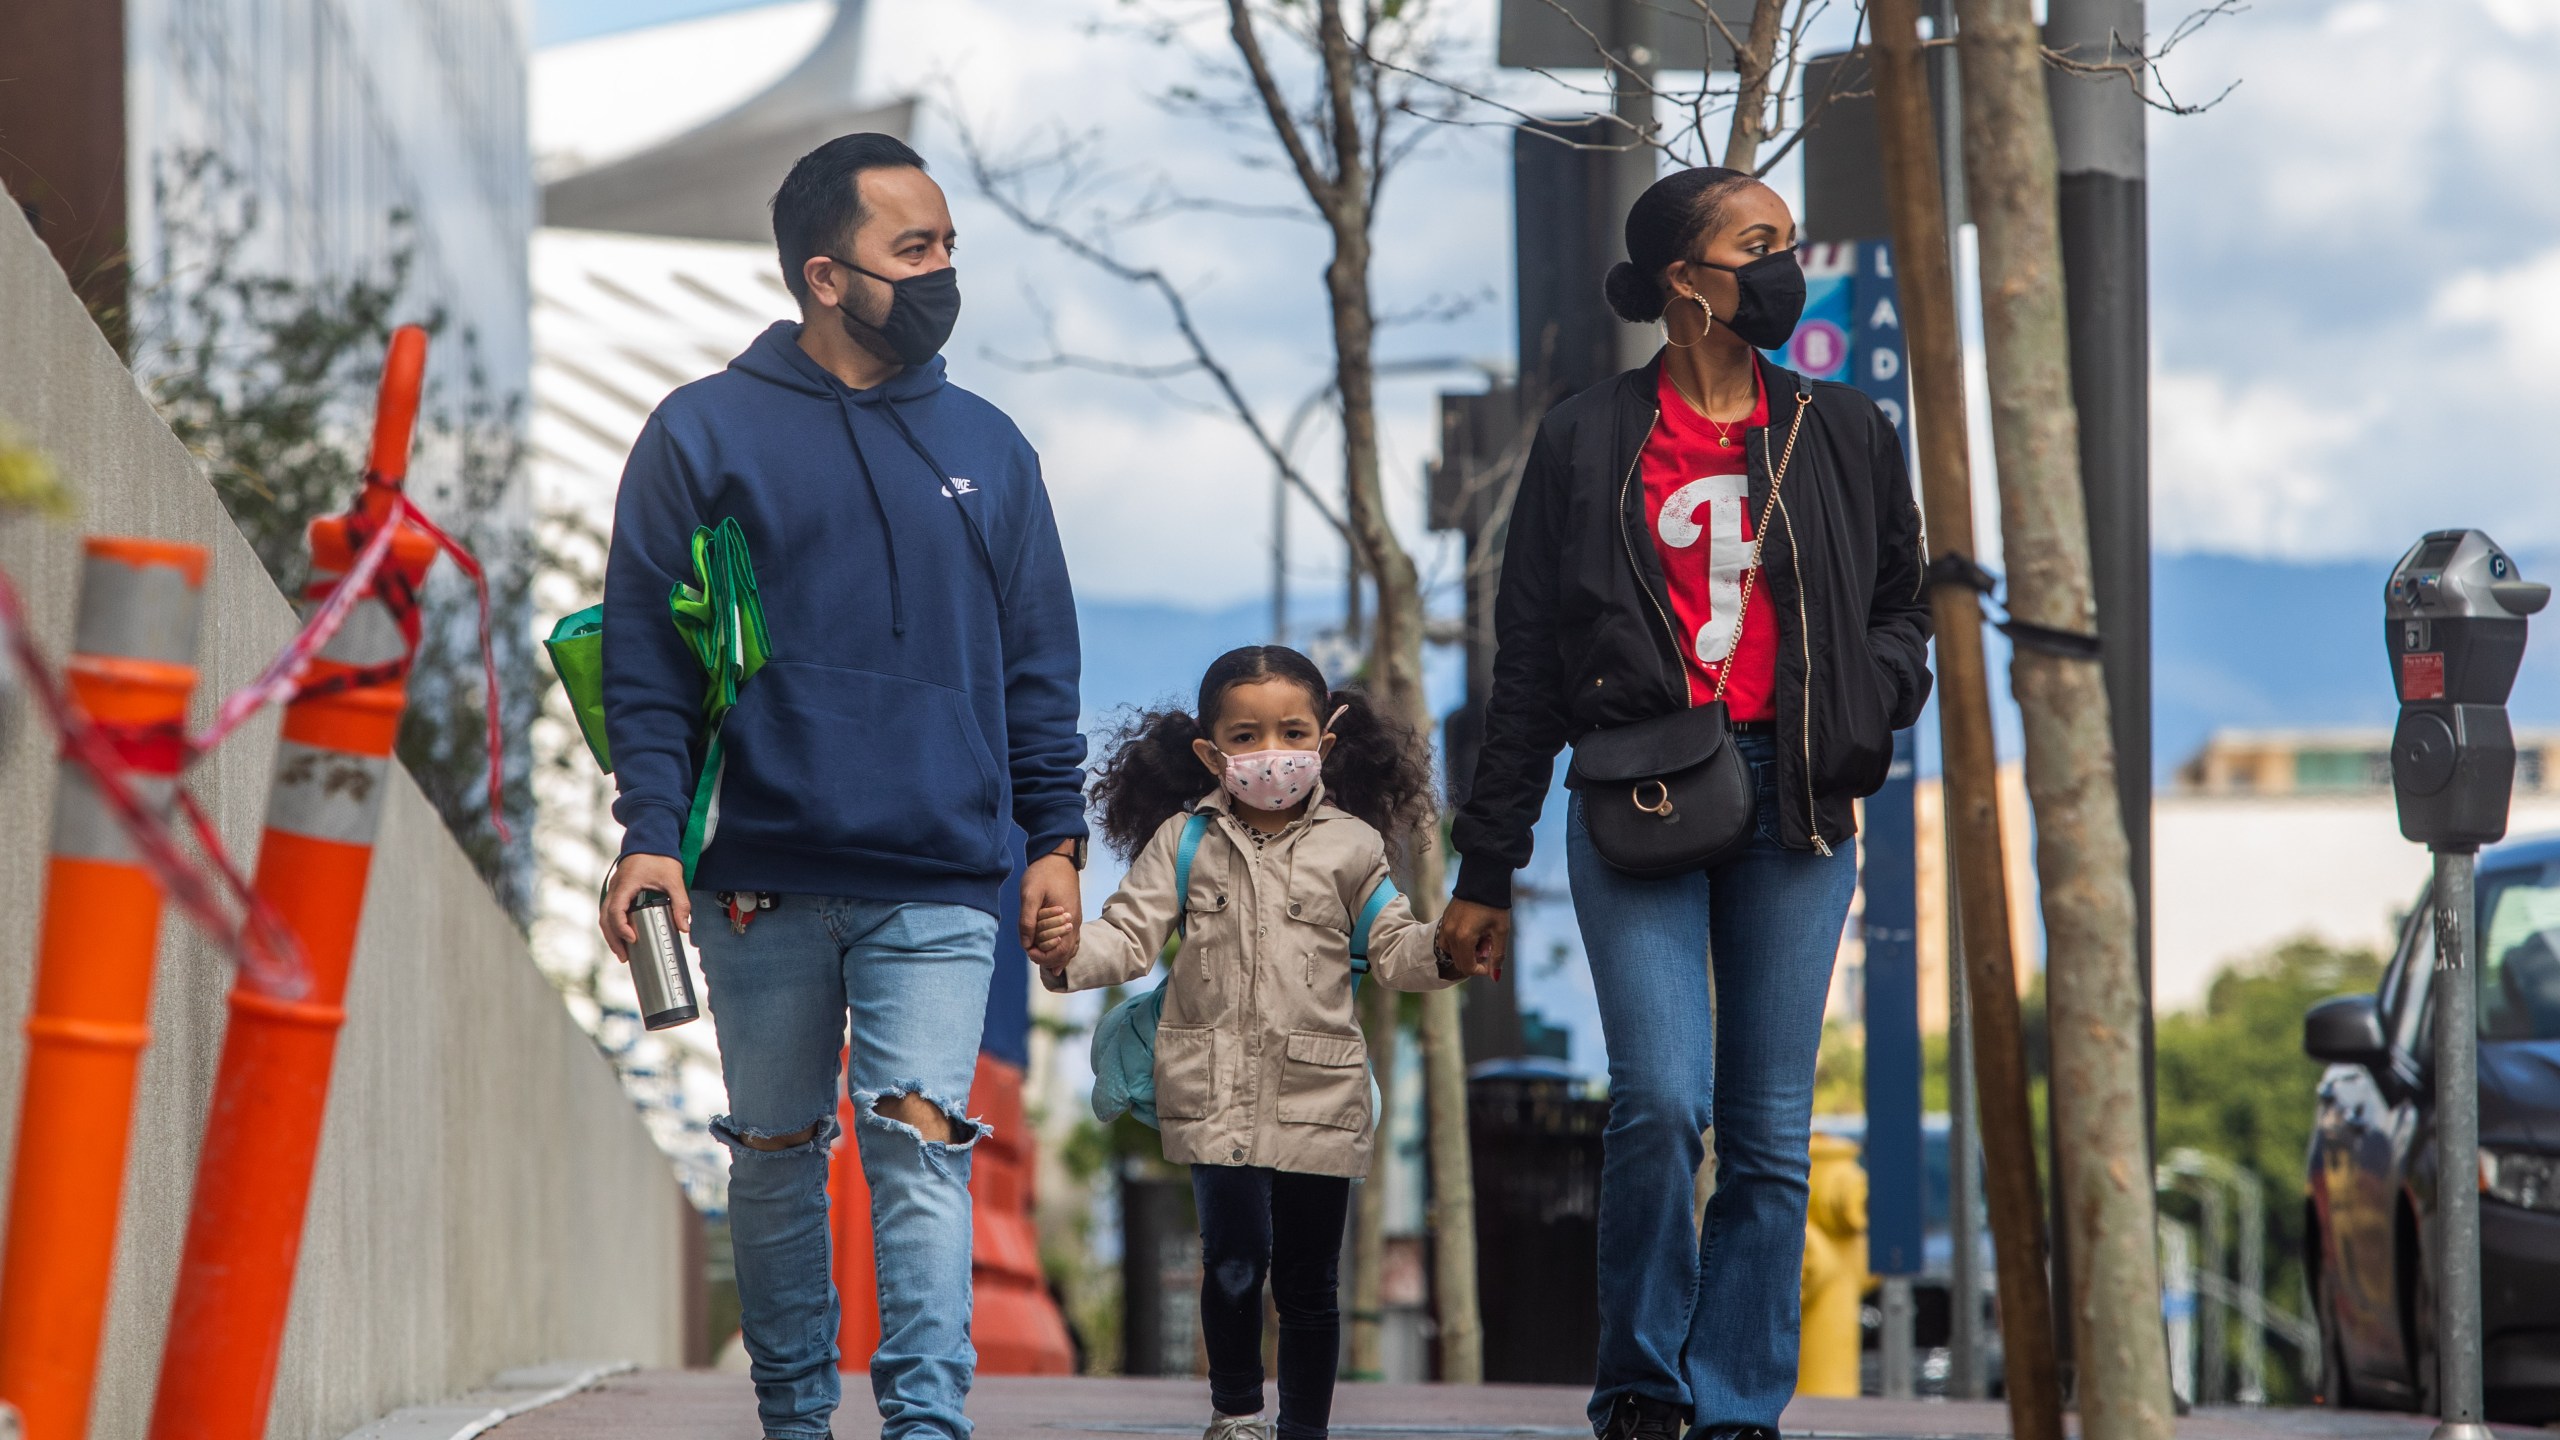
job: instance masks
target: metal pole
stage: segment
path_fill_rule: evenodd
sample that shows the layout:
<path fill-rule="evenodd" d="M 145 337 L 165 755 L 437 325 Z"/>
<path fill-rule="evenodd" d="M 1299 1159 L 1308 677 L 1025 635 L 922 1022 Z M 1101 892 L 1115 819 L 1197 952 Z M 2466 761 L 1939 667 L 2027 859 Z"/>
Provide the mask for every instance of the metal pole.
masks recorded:
<path fill-rule="evenodd" d="M 1882 1341 L 1880 1352 L 1880 1394 L 1886 1399 L 1910 1399 L 1916 1395 L 1914 1352 L 1912 1341 L 1916 1312 L 1911 1278 L 1905 1274 L 1881 1277 L 1880 1286 Z"/>
<path fill-rule="evenodd" d="M 2265 1274 L 2264 1248 L 2265 1212 L 2263 1189 L 2254 1173 L 2234 1164 L 2227 1169 L 2234 1200 L 2238 1230 L 2236 1262 L 2243 1306 L 2239 1357 L 2240 1383 L 2236 1398 L 2242 1405 L 2266 1404 L 2264 1341 L 2266 1332 L 2264 1298 Z"/>
<path fill-rule="evenodd" d="M 1950 1302 L 1951 1306 L 1949 1394 L 1958 1399 L 1980 1399 L 1984 1392 L 1980 1329 L 1982 1286 L 1980 1259 L 1979 1139 L 1975 1116 L 1972 1021 L 1962 946 L 1959 891 L 1951 856 L 1954 840 L 1951 824 L 1943 829 L 1949 859 L 1946 866 L 1949 1027 Z"/>
<path fill-rule="evenodd" d="M 2228 1383 L 2228 1324 L 2232 1307 L 2228 1286 L 2219 1284 L 2215 1288 L 2222 1291 L 2210 1305 L 2199 1307 L 2197 1332 L 2200 1352 L 2195 1374 L 2194 1400 L 2199 1404 L 2224 1401 L 2231 1397 Z M 2231 1221 L 2228 1196 L 2219 1176 L 2207 1171 L 2198 1173 L 2203 1225 L 2201 1269 L 2221 1283 L 2230 1275 Z"/>
<path fill-rule="evenodd" d="M 1864 1160 L 1869 1179 L 1867 1251 L 1869 1267 L 1882 1281 L 1881 1376 L 1884 1396 L 1904 1399 L 1915 1393 L 1910 1279 L 1923 1269 L 1926 1188 L 1917 981 L 1914 804 L 1916 754 L 1913 733 L 1907 730 L 1894 735 L 1892 763 L 1886 785 L 1865 803 L 1861 879 L 1865 952 L 1862 993 L 1866 1040 L 1863 1088 L 1866 1113 Z"/>
<path fill-rule="evenodd" d="M 1284 472 L 1275 467 L 1272 500 L 1271 581 L 1271 643 L 1282 646 L 1288 643 L 1287 565 L 1288 561 L 1288 483 Z"/>
<path fill-rule="evenodd" d="M 1934 44 L 1925 52 L 1927 81 L 1932 94 L 1939 163 L 1939 175 L 1951 267 L 1961 272 L 1957 233 L 1968 220 L 1963 154 L 1960 67 L 1957 51 L 1952 42 L 1956 27 L 1954 0 L 1923 0 L 1922 11 L 1930 22 Z"/>
<path fill-rule="evenodd" d="M 1976 1399 L 1986 1394 L 1981 1348 L 1982 1275 L 1980 1265 L 1980 1135 L 1975 1103 L 1973 1024 L 1964 963 L 1959 883 L 1953 857 L 1956 840 L 1943 777 L 1941 791 L 1945 841 L 1949 1005 L 1950 1291 L 1951 1308 L 1949 1392 L 1953 1398 Z M 1952 43 L 1956 14 L 1953 0 L 1922 0 L 1935 44 L 1925 52 L 1926 77 L 1934 104 L 1939 179 L 1951 273 L 1962 273 L 1957 231 L 1966 221 L 1959 58 Z"/>
<path fill-rule="evenodd" d="M 2135 904 L 2135 956 L 2142 994 L 2142 1037 L 2147 1136 L 2153 1128 L 2150 875 L 2151 742 L 2148 454 L 2147 192 L 2146 107 L 2137 85 L 2121 72 L 2090 76 L 2048 70 L 2059 174 L 2059 206 L 2073 389 L 2099 633 L 2106 639 L 2103 663 Z M 2051 0 L 2045 43 L 2059 52 L 2098 66 L 2139 62 L 2145 31 L 2144 0 Z"/>
<path fill-rule="evenodd" d="M 1610 46 L 1617 63 L 1612 69 L 1613 113 L 1623 122 L 1612 142 L 1626 147 L 1614 155 L 1611 173 L 1614 202 L 1608 221 L 1610 244 L 1606 252 L 1616 258 L 1623 250 L 1622 229 L 1625 216 L 1655 178 L 1657 167 L 1653 145 L 1655 77 L 1659 51 L 1655 39 L 1654 6 L 1645 0 L 1608 0 Z M 1618 367 L 1634 369 L 1650 359 L 1658 343 L 1657 332 L 1651 326 L 1622 324 L 1615 327 Z"/>
<path fill-rule="evenodd" d="M 2435 982 L 2434 1081 L 2437 1155 L 2436 1336 L 2440 1422 L 2430 1440 L 2490 1440 L 2482 1415 L 2477 1130 L 2477 999 L 2472 968 L 2474 851 L 2467 848 L 2434 851 L 2438 949 Z"/>

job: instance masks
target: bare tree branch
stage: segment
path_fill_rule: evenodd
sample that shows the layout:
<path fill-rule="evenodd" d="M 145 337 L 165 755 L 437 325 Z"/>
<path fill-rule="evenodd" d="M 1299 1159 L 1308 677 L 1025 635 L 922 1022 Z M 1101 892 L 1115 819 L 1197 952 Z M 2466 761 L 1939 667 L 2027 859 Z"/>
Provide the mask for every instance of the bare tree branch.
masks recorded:
<path fill-rule="evenodd" d="M 1378 314 L 1375 324 L 1380 328 L 1425 323 L 1437 324 L 1453 322 L 1473 313 L 1496 299 L 1495 291 L 1488 287 L 1463 295 L 1449 295 L 1435 292 L 1416 304 Z"/>
<path fill-rule="evenodd" d="M 1193 357 L 1190 366 L 1208 377 L 1231 411 L 1288 484 L 1300 493 L 1348 544 L 1353 539 L 1348 523 L 1307 480 L 1284 450 L 1277 444 L 1225 365 L 1218 359 L 1196 322 L 1184 292 L 1160 268 L 1124 261 L 1095 241 L 1047 214 L 1035 213 L 1012 188 L 1021 176 L 991 164 L 978 143 L 973 128 L 955 115 L 955 130 L 974 183 L 980 192 L 1022 230 L 1049 241 L 1114 278 L 1155 292 Z M 1072 163 L 1072 151 L 1062 144 L 1058 163 Z M 1141 372 L 1158 367 L 1136 366 Z"/>
<path fill-rule="evenodd" d="M 1257 35 L 1248 0 L 1228 0 L 1231 37 L 1249 72 L 1255 93 L 1259 96 L 1275 133 L 1303 185 L 1320 209 L 1330 209 L 1332 183 L 1309 152 L 1295 118 L 1276 82 Z"/>
<path fill-rule="evenodd" d="M 2048 46 L 2039 47 L 2046 66 L 2084 77 L 2120 76 L 2145 105 L 2171 115 L 2194 115 L 2216 107 L 2233 93 L 2241 82 L 2233 81 L 2208 100 L 2198 103 L 2179 103 L 2157 65 L 2179 46 L 2214 20 L 2249 10 L 2248 0 L 2217 0 L 2186 15 L 2155 50 L 2145 51 L 2138 36 L 2130 40 L 2111 30 L 2108 44 L 2109 60 L 2087 61 Z"/>
<path fill-rule="evenodd" d="M 1753 170 L 1759 145 L 1768 137 L 1768 104 L 1777 48 L 1787 6 L 1786 0 L 1756 0 L 1746 42 L 1736 48 L 1737 71 L 1740 81 L 1722 164 L 1732 169 Z M 1710 8 L 1708 13 L 1722 30 L 1723 24 Z"/>

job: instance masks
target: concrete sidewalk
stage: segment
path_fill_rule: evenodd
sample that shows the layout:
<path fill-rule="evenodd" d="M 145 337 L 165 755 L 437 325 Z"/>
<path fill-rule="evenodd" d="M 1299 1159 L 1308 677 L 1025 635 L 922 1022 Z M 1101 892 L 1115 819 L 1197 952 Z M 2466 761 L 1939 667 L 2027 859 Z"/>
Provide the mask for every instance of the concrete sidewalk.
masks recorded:
<path fill-rule="evenodd" d="M 1205 1381 L 1143 1379 L 1037 1379 L 992 1377 L 980 1380 L 969 1407 L 978 1440 L 1100 1440 L 1104 1437 L 1189 1437 L 1198 1435 L 1207 1417 Z M 505 1440 L 759 1440 L 750 1385 L 740 1376 L 702 1372 L 645 1372 L 612 1378 L 598 1388 L 517 1417 L 486 1433 Z M 1468 1437 L 1518 1437 L 1522 1440 L 1588 1440 L 1583 1391 L 1557 1387 L 1498 1386 L 1344 1385 L 1337 1397 L 1331 1432 L 1342 1440 L 1464 1440 Z M 2007 1435 L 2005 1409 L 1998 1404 L 1800 1399 L 1785 1415 L 1786 1440 L 1989 1440 Z M 2178 1427 L 2182 1440 L 2423 1440 L 2434 1422 L 2420 1417 L 2363 1412 L 2216 1409 L 2190 1416 Z M 849 1440 L 878 1435 L 863 1376 L 848 1376 L 848 1405 L 837 1417 L 835 1434 Z"/>

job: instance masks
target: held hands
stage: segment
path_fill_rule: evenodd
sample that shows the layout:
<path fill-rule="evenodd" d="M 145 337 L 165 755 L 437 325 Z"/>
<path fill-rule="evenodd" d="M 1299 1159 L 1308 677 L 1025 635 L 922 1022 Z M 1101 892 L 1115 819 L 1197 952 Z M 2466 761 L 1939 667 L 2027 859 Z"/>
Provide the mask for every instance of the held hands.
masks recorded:
<path fill-rule="evenodd" d="M 1466 977 L 1500 979 L 1511 941 L 1512 921 L 1511 911 L 1460 899 L 1453 899 L 1438 921 L 1434 942 L 1436 955 L 1447 972 Z"/>
<path fill-rule="evenodd" d="M 1071 913 L 1059 906 L 1046 906 L 1038 912 L 1033 940 L 1025 947 L 1045 969 L 1062 972 L 1073 958 L 1075 923 Z"/>
<path fill-rule="evenodd" d="M 1077 954 L 1081 903 L 1078 874 L 1067 852 L 1063 850 L 1036 858 L 1025 869 L 1019 930 L 1020 940 L 1033 962 L 1047 970 L 1061 973 Z"/>
<path fill-rule="evenodd" d="M 690 903 L 681 862 L 672 857 L 637 853 L 623 856 L 614 869 L 607 892 L 600 905 L 599 926 L 616 960 L 628 963 L 628 948 L 636 939 L 636 931 L 628 917 L 629 906 L 640 891 L 654 888 L 671 896 L 674 922 L 678 931 L 690 933 Z"/>

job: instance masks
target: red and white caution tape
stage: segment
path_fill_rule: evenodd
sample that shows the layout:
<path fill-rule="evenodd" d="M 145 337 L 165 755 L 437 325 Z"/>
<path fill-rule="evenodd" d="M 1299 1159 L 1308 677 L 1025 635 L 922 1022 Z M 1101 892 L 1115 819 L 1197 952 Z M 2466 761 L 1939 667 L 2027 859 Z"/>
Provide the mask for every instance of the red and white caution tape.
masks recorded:
<path fill-rule="evenodd" d="M 104 726 L 86 715 L 59 682 L 25 621 L 24 603 L 5 573 L 0 571 L 0 636 L 43 717 L 61 739 L 63 756 L 82 767 L 164 892 L 265 993 L 297 999 L 308 989 L 308 974 L 297 944 L 231 857 L 207 814 L 182 783 L 174 787 L 174 805 L 186 820 L 201 853 L 244 917 L 236 924 L 207 877 L 183 852 L 167 819 L 143 800 L 130 781 L 135 773 L 178 776 L 227 739 L 265 706 L 298 696 L 310 665 L 376 585 L 402 523 L 421 529 L 473 581 L 477 594 L 484 678 L 490 818 L 503 843 L 513 839 L 503 812 L 503 737 L 486 570 L 464 546 L 427 517 L 394 485 L 392 519 L 367 539 L 347 573 L 333 581 L 298 633 L 253 681 L 223 699 L 209 727 L 190 737 L 178 726 Z M 403 593 L 398 606 L 412 653 L 380 676 L 366 674 L 362 683 L 386 683 L 403 675 L 414 656 L 414 601 Z"/>
<path fill-rule="evenodd" d="M 307 970 L 293 937 L 239 875 L 219 837 L 181 785 L 176 792 L 196 831 L 197 842 L 242 907 L 247 920 L 235 924 L 205 877 L 183 853 L 166 819 L 142 799 L 129 780 L 141 759 L 153 771 L 163 770 L 187 742 L 173 727 L 103 727 L 92 721 L 62 687 L 27 626 L 22 600 L 4 572 L 0 574 L 0 638 L 5 638 L 21 680 L 62 742 L 62 755 L 83 769 L 165 894 L 237 965 L 254 976 L 265 991 L 297 999 L 309 988 Z"/>

